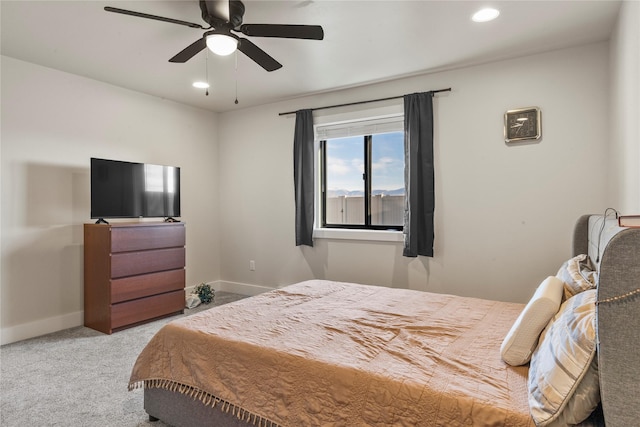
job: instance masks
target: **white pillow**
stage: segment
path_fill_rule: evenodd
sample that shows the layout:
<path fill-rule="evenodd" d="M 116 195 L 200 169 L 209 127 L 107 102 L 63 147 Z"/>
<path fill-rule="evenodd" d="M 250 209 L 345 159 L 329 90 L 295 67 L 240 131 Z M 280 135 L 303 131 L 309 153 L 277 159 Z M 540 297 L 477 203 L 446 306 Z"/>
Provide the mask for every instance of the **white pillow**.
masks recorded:
<path fill-rule="evenodd" d="M 588 418 L 600 401 L 595 335 L 595 308 L 596 290 L 587 290 L 572 297 L 563 303 L 558 313 L 541 334 L 540 342 L 531 359 L 528 382 L 528 397 L 531 415 L 537 426 L 562 426 L 578 424 Z"/>
<path fill-rule="evenodd" d="M 532 353 L 537 346 L 540 334 L 550 320 L 558 311 L 562 299 L 564 284 L 560 279 L 550 276 L 541 283 L 532 297 L 513 325 L 503 341 L 501 348 L 501 356 L 504 362 L 513 366 L 523 365 L 529 362 Z"/>

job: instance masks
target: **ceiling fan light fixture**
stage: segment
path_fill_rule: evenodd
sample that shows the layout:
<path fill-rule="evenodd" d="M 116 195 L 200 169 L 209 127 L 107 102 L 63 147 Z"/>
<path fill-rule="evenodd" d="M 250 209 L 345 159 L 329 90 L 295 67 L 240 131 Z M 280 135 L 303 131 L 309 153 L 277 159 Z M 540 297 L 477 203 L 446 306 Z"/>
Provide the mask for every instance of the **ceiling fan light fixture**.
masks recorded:
<path fill-rule="evenodd" d="M 229 35 L 223 34 L 211 34 L 206 37 L 206 44 L 209 49 L 214 53 L 221 56 L 226 56 L 236 51 L 238 43 L 237 39 Z"/>

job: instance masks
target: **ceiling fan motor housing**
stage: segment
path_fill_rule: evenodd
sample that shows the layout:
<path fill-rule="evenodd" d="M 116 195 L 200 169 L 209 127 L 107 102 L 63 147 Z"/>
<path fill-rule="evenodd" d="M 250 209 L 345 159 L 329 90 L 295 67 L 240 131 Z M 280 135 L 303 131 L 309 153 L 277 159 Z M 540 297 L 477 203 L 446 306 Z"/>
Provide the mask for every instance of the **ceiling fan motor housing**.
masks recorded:
<path fill-rule="evenodd" d="M 218 2 L 200 0 L 199 4 L 202 12 L 202 19 L 215 29 L 220 29 L 225 28 L 232 29 L 239 28 L 243 21 L 243 17 L 245 12 L 245 6 L 240 0 L 230 0 L 228 3 L 228 17 L 219 15 L 220 11 L 215 9 L 215 4 L 221 4 Z"/>

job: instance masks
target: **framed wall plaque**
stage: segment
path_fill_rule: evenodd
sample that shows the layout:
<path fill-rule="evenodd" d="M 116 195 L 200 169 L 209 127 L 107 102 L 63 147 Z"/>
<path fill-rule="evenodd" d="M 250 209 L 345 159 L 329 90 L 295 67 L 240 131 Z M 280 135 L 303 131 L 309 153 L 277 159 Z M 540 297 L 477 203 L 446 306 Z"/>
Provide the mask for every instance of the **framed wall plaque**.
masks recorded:
<path fill-rule="evenodd" d="M 509 143 L 514 142 L 530 140 L 538 140 L 541 136 L 541 110 L 537 107 L 524 108 L 507 111 L 504 115 L 504 132 L 505 142 Z"/>

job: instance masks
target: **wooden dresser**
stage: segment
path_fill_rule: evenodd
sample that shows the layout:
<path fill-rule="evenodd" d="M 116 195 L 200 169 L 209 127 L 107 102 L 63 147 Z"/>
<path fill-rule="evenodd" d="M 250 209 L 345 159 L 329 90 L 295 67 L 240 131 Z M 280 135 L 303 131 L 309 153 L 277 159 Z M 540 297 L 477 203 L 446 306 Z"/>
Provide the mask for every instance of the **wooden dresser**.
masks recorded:
<path fill-rule="evenodd" d="M 162 317 L 183 312 L 185 304 L 185 223 L 143 222 L 139 223 L 84 224 L 84 326 L 109 334 L 118 330 Z"/>

